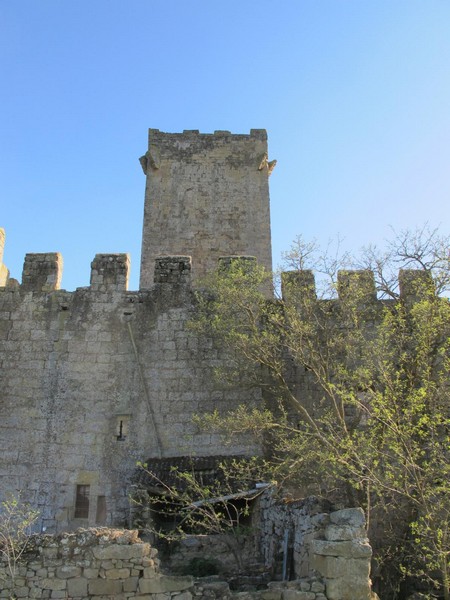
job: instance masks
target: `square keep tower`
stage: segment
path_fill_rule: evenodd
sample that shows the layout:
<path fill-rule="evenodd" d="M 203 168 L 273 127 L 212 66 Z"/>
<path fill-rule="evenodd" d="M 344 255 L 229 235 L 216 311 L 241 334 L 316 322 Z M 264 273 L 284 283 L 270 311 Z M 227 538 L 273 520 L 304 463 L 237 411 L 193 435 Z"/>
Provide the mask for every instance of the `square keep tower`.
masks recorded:
<path fill-rule="evenodd" d="M 200 134 L 197 130 L 180 133 L 165 133 L 155 129 L 149 129 L 149 150 L 140 160 L 147 178 L 145 200 L 140 281 L 140 289 L 146 289 L 153 285 L 155 257 L 163 255 L 188 255 L 192 257 L 192 277 L 195 282 L 215 268 L 219 257 L 226 255 L 252 255 L 269 270 L 272 268 L 268 177 L 276 161 L 268 162 L 267 134 L 265 130 L 252 129 L 249 135 L 238 135 L 225 131 L 217 131 L 213 134 Z"/>

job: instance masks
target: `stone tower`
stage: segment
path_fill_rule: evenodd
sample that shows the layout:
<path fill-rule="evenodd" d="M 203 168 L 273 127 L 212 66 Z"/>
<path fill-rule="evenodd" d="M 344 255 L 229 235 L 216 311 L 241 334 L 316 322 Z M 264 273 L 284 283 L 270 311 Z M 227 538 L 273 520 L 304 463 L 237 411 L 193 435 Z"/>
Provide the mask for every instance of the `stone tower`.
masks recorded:
<path fill-rule="evenodd" d="M 165 133 L 155 129 L 149 129 L 149 150 L 140 160 L 147 178 L 145 200 L 140 281 L 140 289 L 150 288 L 153 284 L 155 257 L 163 255 L 187 255 L 192 257 L 192 277 L 195 282 L 215 268 L 218 257 L 226 255 L 253 255 L 268 269 L 272 267 L 271 255 L 270 218 L 268 178 L 276 161 L 268 162 L 267 135 L 265 130 L 252 129 L 249 135 L 236 135 L 226 131 L 217 131 L 213 134 L 201 134 L 196 130 L 180 133 Z"/>

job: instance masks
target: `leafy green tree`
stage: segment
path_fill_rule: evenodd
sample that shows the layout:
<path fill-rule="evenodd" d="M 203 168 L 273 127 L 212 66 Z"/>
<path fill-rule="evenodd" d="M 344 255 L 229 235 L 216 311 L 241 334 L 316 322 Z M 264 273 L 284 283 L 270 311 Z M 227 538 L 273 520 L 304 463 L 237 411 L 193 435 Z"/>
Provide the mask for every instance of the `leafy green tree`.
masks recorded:
<path fill-rule="evenodd" d="M 282 276 L 282 297 L 268 298 L 272 277 L 249 259 L 235 259 L 208 281 L 208 293 L 198 294 L 198 310 L 193 326 L 198 332 L 214 336 L 228 350 L 228 364 L 216 374 L 224 382 L 236 383 L 261 388 L 265 404 L 263 408 L 242 407 L 226 415 L 218 411 L 199 420 L 203 426 L 240 434 L 251 432 L 268 445 L 270 462 L 270 477 L 302 493 L 326 494 L 348 505 L 360 505 L 365 508 L 377 563 L 375 574 L 392 598 L 396 597 L 401 576 L 426 577 L 449 598 L 450 512 L 447 501 L 450 491 L 449 467 L 450 397 L 450 306 L 447 299 L 438 296 L 431 276 L 433 267 L 401 272 L 401 294 L 391 287 L 391 295 L 380 285 L 379 290 L 391 300 L 377 300 L 375 284 L 368 270 L 334 272 L 339 260 L 330 261 L 329 279 L 339 292 L 339 300 L 317 298 L 311 271 L 294 271 Z M 441 256 L 439 292 L 445 291 L 445 256 Z M 392 266 L 392 257 L 383 264 L 384 273 Z M 387 580 L 395 565 L 395 580 Z M 404 234 L 404 244 L 415 236 Z"/>

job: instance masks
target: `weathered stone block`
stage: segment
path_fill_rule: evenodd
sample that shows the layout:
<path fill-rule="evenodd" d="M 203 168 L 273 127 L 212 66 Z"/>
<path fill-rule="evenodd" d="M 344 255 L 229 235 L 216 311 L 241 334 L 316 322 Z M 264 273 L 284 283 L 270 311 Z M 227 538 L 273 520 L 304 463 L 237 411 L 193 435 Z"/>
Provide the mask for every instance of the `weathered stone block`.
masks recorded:
<path fill-rule="evenodd" d="M 183 591 L 193 586 L 193 578 L 189 576 L 172 577 L 170 576 L 160 576 L 159 578 L 151 579 L 140 579 L 139 584 L 139 591 L 145 593 L 164 593 L 168 592 Z"/>
<path fill-rule="evenodd" d="M 149 544 L 134 544 L 129 546 L 119 545 L 114 545 L 102 547 L 93 547 L 92 550 L 94 557 L 100 560 L 117 559 L 121 559 L 125 560 L 142 557 L 148 555 L 149 549 Z"/>
<path fill-rule="evenodd" d="M 224 581 L 213 581 L 211 582 L 202 582 L 202 586 L 204 590 L 210 591 L 216 596 L 222 596 L 228 594 L 230 590 L 228 582 Z"/>
<path fill-rule="evenodd" d="M 343 577 L 344 578 L 332 579 L 327 580 L 326 585 L 326 597 L 330 600 L 370 600 L 371 596 L 370 586 L 368 581 L 364 582 L 359 580 L 354 581 L 354 580 Z"/>
<path fill-rule="evenodd" d="M 63 565 L 65 566 L 58 567 L 56 570 L 56 576 L 61 579 L 67 579 L 75 577 L 77 577 L 81 574 L 81 570 L 82 571 L 80 567 L 68 565 Z"/>
<path fill-rule="evenodd" d="M 368 580 L 370 569 L 370 562 L 366 559 L 348 559 L 341 557 L 321 556 L 315 555 L 313 559 L 313 567 L 319 571 L 324 577 L 329 578 L 341 578 L 349 576 L 353 581 Z"/>
<path fill-rule="evenodd" d="M 338 525 L 346 525 L 357 528 L 365 527 L 365 518 L 364 511 L 360 508 L 347 508 L 337 511 L 333 512 L 329 515 L 331 523 Z"/>
<path fill-rule="evenodd" d="M 329 541 L 344 541 L 356 539 L 366 539 L 366 532 L 364 527 L 356 528 L 352 526 L 348 525 L 337 525 L 331 524 L 326 527 L 324 534 L 324 537 Z"/>
<path fill-rule="evenodd" d="M 65 590 L 67 582 L 65 580 L 54 578 L 50 578 L 52 579 L 47 578 L 42 580 L 41 585 L 43 589 L 56 590 Z"/>
<path fill-rule="evenodd" d="M 155 260 L 154 279 L 154 283 L 181 284 L 190 284 L 191 262 L 191 258 L 188 256 L 165 256 L 163 257 L 159 257 Z"/>
<path fill-rule="evenodd" d="M 16 587 L 14 591 L 14 596 L 17 598 L 29 598 L 30 596 L 30 590 L 28 586 L 22 586 L 20 587 Z"/>
<path fill-rule="evenodd" d="M 50 598 L 53 599 L 58 599 L 67 598 L 67 595 L 65 591 L 53 590 L 51 593 Z"/>
<path fill-rule="evenodd" d="M 338 286 L 337 284 L 339 299 L 342 301 L 352 300 L 358 302 L 365 302 L 376 301 L 376 290 L 374 276 L 373 272 L 368 270 L 358 270 L 352 271 L 346 270 L 338 271 Z"/>
<path fill-rule="evenodd" d="M 278 581 L 270 581 L 267 586 L 269 590 L 273 590 L 284 589 L 286 586 L 286 582 Z"/>
<path fill-rule="evenodd" d="M 148 579 L 153 578 L 155 578 L 156 574 L 156 568 L 153 566 L 149 567 L 145 567 L 144 570 L 144 578 Z"/>
<path fill-rule="evenodd" d="M 105 572 L 105 575 L 107 579 L 125 579 L 130 576 L 130 569 L 124 568 L 118 568 L 116 569 L 110 569 Z"/>
<path fill-rule="evenodd" d="M 69 597 L 86 596 L 88 587 L 88 580 L 85 578 L 78 577 L 74 579 L 69 579 L 67 583 L 67 591 Z"/>
<path fill-rule="evenodd" d="M 315 300 L 317 296 L 316 293 L 315 280 L 314 273 L 309 270 L 302 270 L 300 271 L 295 271 L 283 272 L 281 275 L 281 288 L 283 300 L 287 303 L 292 303 L 296 306 L 301 300 L 306 299 L 309 301 Z"/>
<path fill-rule="evenodd" d="M 88 593 L 92 595 L 113 595 L 118 594 L 122 592 L 122 582 L 117 580 L 105 579 L 97 579 L 88 581 Z"/>
<path fill-rule="evenodd" d="M 47 558 L 56 558 L 58 555 L 58 548 L 56 547 L 44 547 L 42 550 L 42 555 Z"/>
<path fill-rule="evenodd" d="M 132 576 L 123 581 L 123 591 L 126 592 L 134 592 L 137 590 L 139 579 L 137 576 Z"/>
<path fill-rule="evenodd" d="M 295 590 L 291 589 L 287 589 L 282 592 L 282 600 L 315 600 L 315 593 L 308 591 Z"/>
<path fill-rule="evenodd" d="M 86 579 L 95 579 L 99 574 L 99 569 L 97 568 L 85 567 L 83 570 L 83 574 Z"/>
<path fill-rule="evenodd" d="M 402 269 L 399 272 L 399 279 L 400 295 L 402 299 L 408 303 L 412 303 L 431 295 L 434 295 L 435 291 L 434 283 L 430 271 Z"/>
<path fill-rule="evenodd" d="M 192 596 L 191 592 L 187 591 L 183 591 L 185 592 L 177 593 L 173 593 L 171 594 L 171 598 L 174 600 L 192 600 Z"/>
<path fill-rule="evenodd" d="M 370 558 L 372 554 L 372 549 L 368 541 L 359 540 L 341 541 L 315 540 L 312 541 L 312 549 L 314 553 L 325 556 L 333 556 L 338 557 L 338 556 L 350 558 Z"/>
<path fill-rule="evenodd" d="M 281 589 L 279 590 L 265 590 L 261 592 L 261 596 L 262 600 L 281 600 L 282 595 L 282 591 Z"/>

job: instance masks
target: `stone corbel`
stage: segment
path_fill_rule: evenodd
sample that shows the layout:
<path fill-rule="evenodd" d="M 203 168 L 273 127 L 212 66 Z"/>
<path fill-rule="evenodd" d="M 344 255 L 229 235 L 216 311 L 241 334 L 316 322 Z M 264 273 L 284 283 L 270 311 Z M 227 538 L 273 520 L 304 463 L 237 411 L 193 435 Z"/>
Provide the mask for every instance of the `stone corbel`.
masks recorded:
<path fill-rule="evenodd" d="M 259 165 L 258 170 L 261 171 L 267 168 L 268 174 L 269 177 L 271 173 L 275 167 L 277 163 L 277 161 L 276 160 L 268 161 L 268 154 L 264 153 Z"/>
<path fill-rule="evenodd" d="M 159 169 L 160 165 L 160 153 L 158 148 L 152 146 L 146 153 L 146 154 L 139 158 L 140 163 L 143 170 L 144 174 L 147 174 L 148 167 L 149 167 L 155 170 Z"/>

